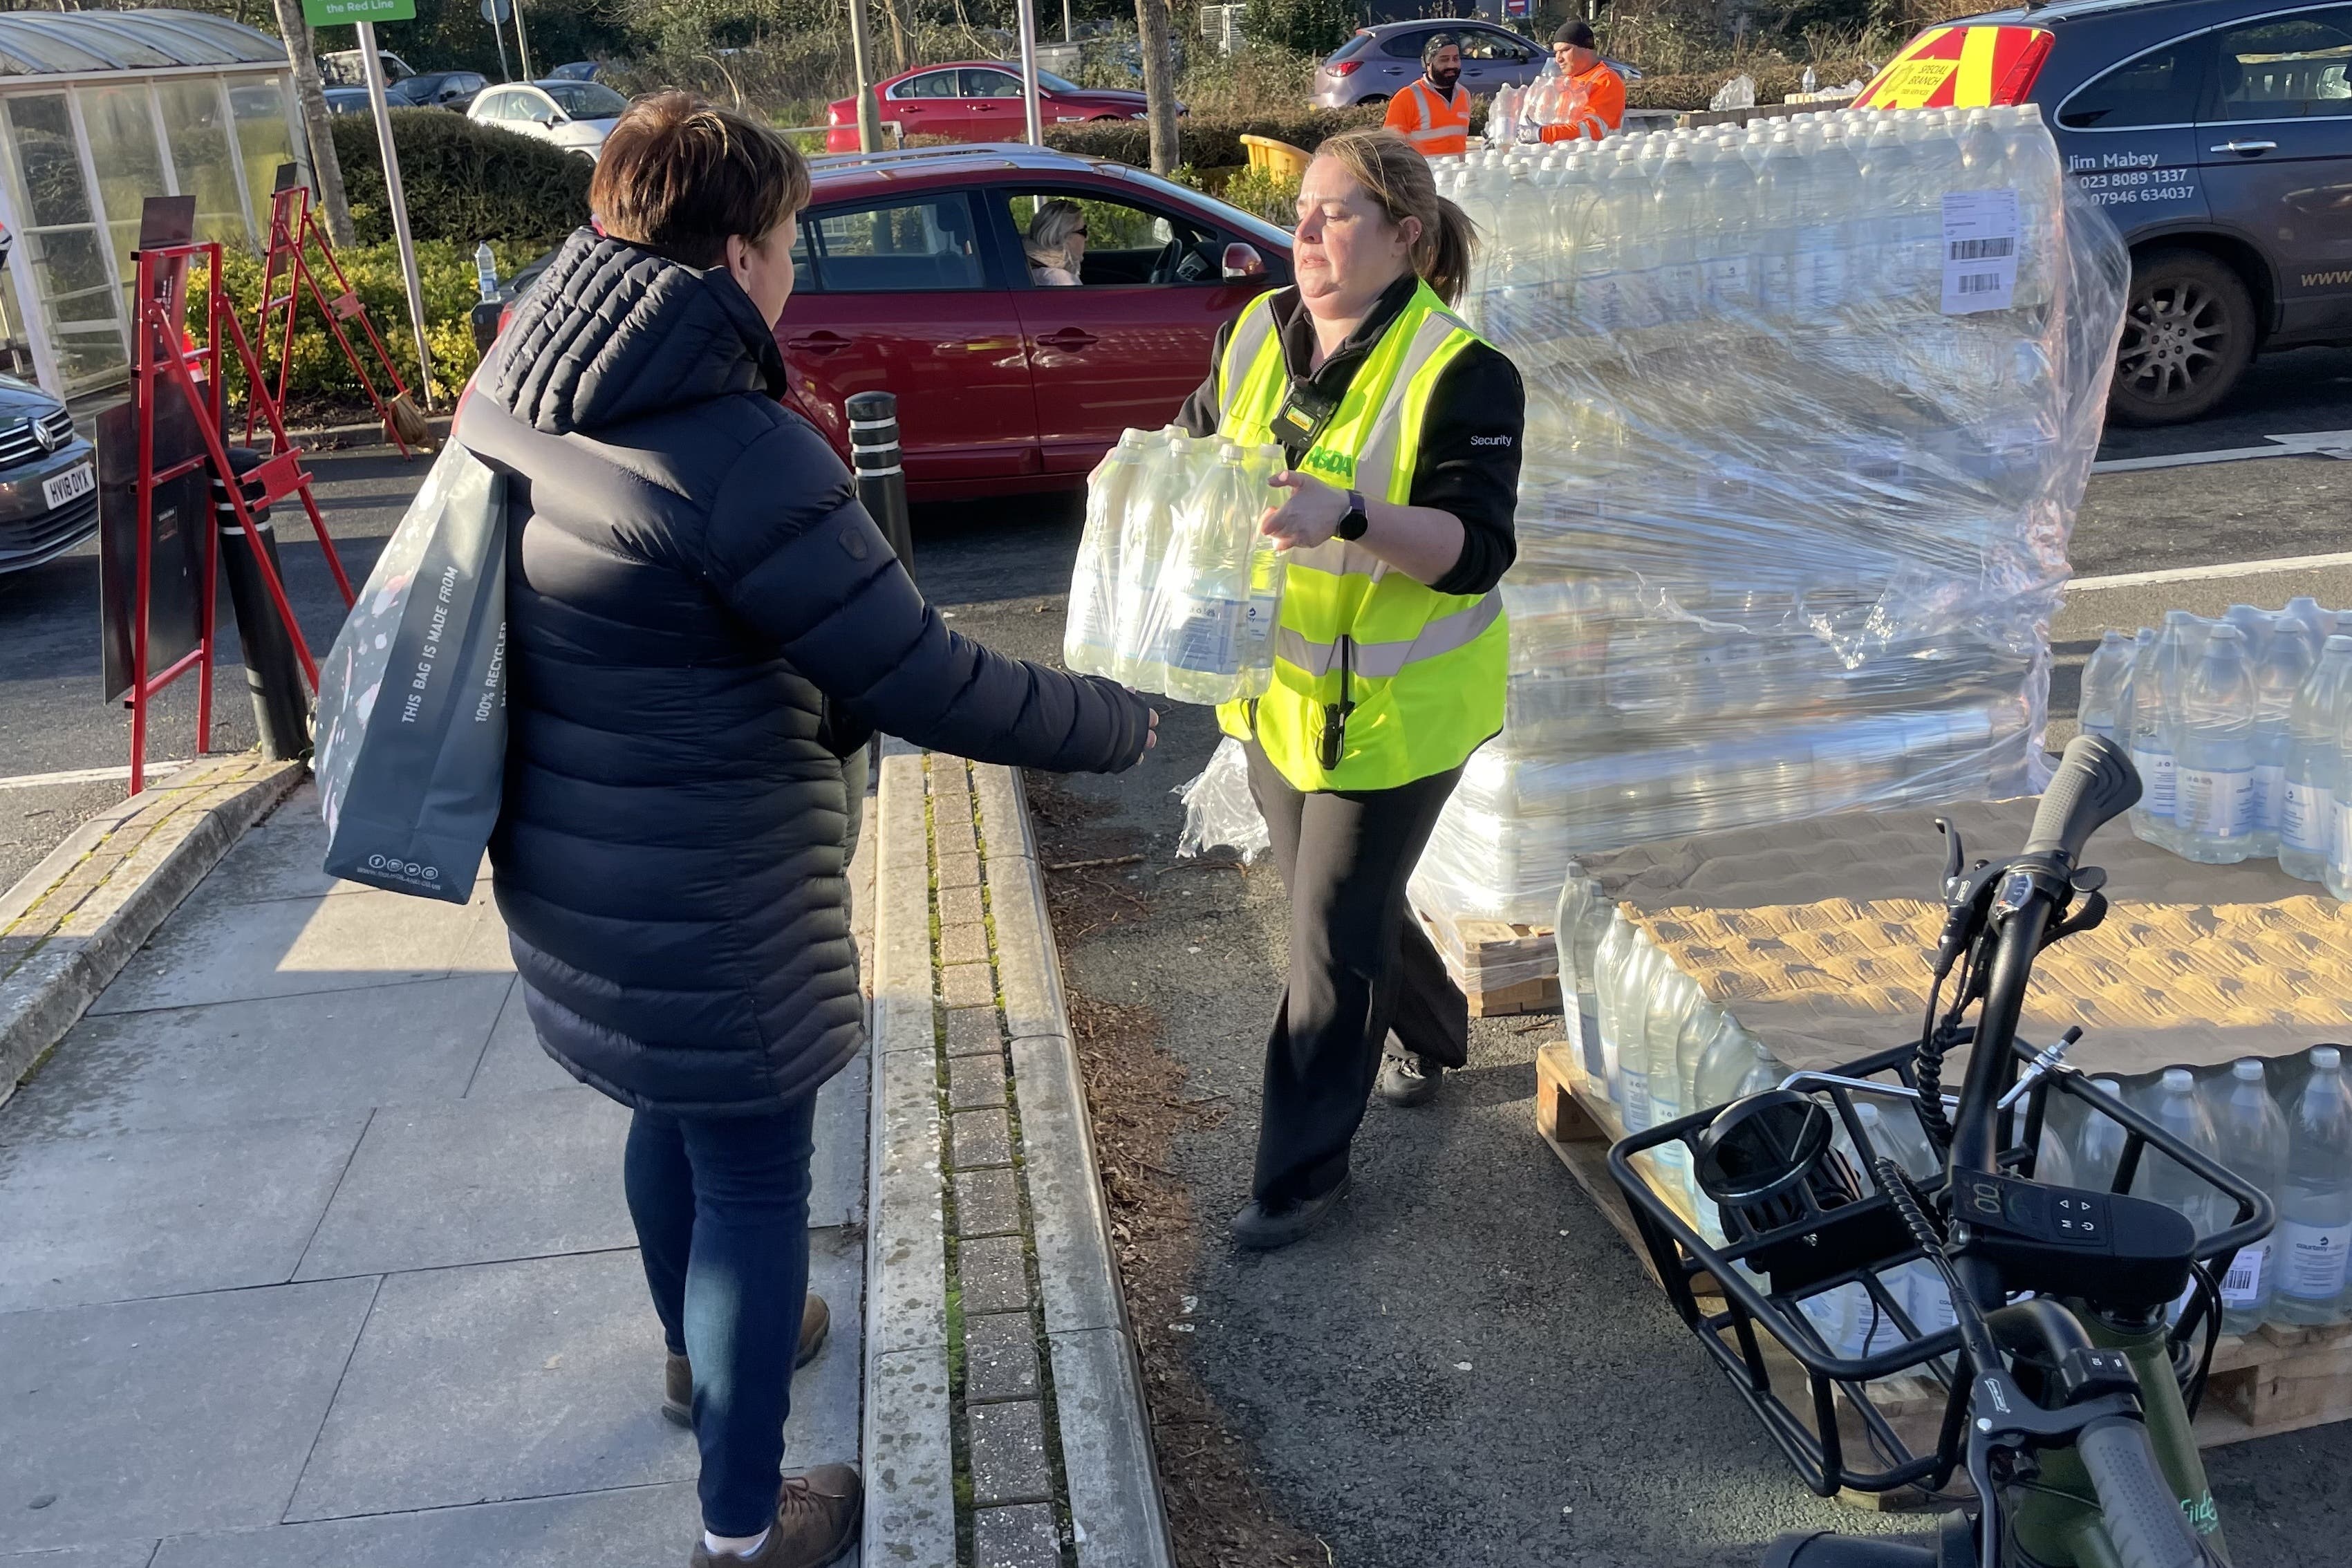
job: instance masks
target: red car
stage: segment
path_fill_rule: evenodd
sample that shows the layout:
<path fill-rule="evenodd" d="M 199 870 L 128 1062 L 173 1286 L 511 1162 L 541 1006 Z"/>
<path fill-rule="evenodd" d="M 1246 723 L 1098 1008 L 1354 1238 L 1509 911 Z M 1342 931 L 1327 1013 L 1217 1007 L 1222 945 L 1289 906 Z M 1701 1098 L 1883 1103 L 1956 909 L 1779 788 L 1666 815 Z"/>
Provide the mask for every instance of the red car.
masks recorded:
<path fill-rule="evenodd" d="M 1237 208 L 1134 167 L 1021 144 L 916 149 L 813 160 L 813 199 L 800 216 L 796 289 L 776 329 L 791 374 L 788 399 L 847 458 L 845 398 L 869 389 L 896 394 L 910 499 L 919 500 L 1076 487 L 1123 428 L 1163 426 L 1207 373 L 1216 331 L 1261 291 L 1291 282 L 1291 237 Z M 1035 282 L 1022 240 L 1040 204 L 1060 198 L 1079 204 L 1087 237 L 1076 287 Z"/>
<path fill-rule="evenodd" d="M 1000 62 L 962 62 L 916 68 L 877 85 L 881 120 L 898 125 L 902 136 L 929 135 L 973 142 L 1009 141 L 1024 135 L 1025 119 L 1019 67 Z M 1084 89 L 1051 73 L 1038 72 L 1041 119 L 1044 124 L 1145 119 L 1147 100 L 1141 91 Z M 835 100 L 828 108 L 826 146 L 829 153 L 854 153 L 859 150 L 856 98 Z"/>

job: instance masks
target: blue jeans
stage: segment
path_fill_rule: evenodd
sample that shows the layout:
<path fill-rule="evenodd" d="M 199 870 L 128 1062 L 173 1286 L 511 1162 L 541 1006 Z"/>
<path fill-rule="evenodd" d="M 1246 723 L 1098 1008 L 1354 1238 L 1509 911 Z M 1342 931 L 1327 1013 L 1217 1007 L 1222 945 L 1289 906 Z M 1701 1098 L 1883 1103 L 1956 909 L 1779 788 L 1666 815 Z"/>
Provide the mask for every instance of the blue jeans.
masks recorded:
<path fill-rule="evenodd" d="M 808 1225 L 814 1100 L 814 1094 L 771 1116 L 686 1119 L 640 1111 L 634 1118 L 625 1155 L 625 1184 L 646 1277 L 668 1351 L 691 1357 L 693 1425 L 700 1452 L 699 1493 L 706 1530 L 725 1536 L 756 1536 L 774 1518 L 791 1385 L 809 1268 Z"/>

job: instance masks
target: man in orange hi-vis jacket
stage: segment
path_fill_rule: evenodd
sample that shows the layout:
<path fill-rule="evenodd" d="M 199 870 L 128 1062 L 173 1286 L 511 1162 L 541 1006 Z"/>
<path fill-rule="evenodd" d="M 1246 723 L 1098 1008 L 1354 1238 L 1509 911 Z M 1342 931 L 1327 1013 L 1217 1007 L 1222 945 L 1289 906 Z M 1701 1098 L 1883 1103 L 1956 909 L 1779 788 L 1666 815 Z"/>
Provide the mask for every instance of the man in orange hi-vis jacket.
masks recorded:
<path fill-rule="evenodd" d="M 1470 114 L 1470 94 L 1457 85 L 1461 71 L 1461 52 L 1454 36 L 1440 31 L 1430 37 L 1423 49 L 1423 77 L 1394 95 L 1388 106 L 1383 124 L 1403 135 L 1424 157 L 1466 153 Z"/>
<path fill-rule="evenodd" d="M 1627 95 L 1623 80 L 1598 54 L 1593 29 L 1584 21 L 1570 21 L 1555 33 L 1551 46 L 1564 85 L 1571 95 L 1581 92 L 1584 108 L 1566 121 L 1542 128 L 1542 141 L 1554 142 L 1589 137 L 1597 141 L 1622 127 Z"/>

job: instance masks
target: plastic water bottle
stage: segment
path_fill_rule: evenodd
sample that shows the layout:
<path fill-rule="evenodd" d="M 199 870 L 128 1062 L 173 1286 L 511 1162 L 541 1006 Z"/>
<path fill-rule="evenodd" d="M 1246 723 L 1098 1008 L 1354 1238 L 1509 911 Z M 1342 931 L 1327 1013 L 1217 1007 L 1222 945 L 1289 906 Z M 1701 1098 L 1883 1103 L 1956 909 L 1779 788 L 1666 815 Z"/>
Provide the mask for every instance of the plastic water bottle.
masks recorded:
<path fill-rule="evenodd" d="M 2101 642 L 2084 664 L 2081 679 L 2081 694 L 2078 709 L 2080 728 L 2084 731 L 2116 742 L 2119 725 L 2118 702 L 2128 680 L 2133 647 L 2124 633 L 2113 627 L 2103 633 Z"/>
<path fill-rule="evenodd" d="M 1915 1111 L 1907 1105 L 1889 1103 L 1885 1109 L 1867 1101 L 1856 1101 L 1855 1111 L 1874 1148 L 1881 1155 L 1895 1159 L 1916 1182 L 1927 1183 L 1941 1175 L 1941 1164 Z M 1926 1335 L 1953 1325 L 1957 1314 L 1944 1278 L 1933 1264 L 1922 1258 L 1902 1267 L 1893 1283 L 1916 1327 Z"/>
<path fill-rule="evenodd" d="M 1706 173 L 1694 159 L 1689 141 L 1670 143 L 1653 186 L 1651 214 L 1657 249 L 1657 288 L 1662 316 L 1669 323 L 1690 321 L 1699 315 L 1706 302 L 1703 275 L 1698 265 L 1696 231 L 1703 219 L 1701 205 L 1706 184 Z"/>
<path fill-rule="evenodd" d="M 1585 931 L 1601 900 L 1598 884 L 1585 877 L 1580 864 L 1571 860 L 1555 912 L 1554 939 L 1565 1031 L 1588 1079 L 1597 1086 L 1601 1080 L 1598 1066 L 1598 1020 L 1593 1009 L 1591 969 L 1596 949 L 1586 941 Z"/>
<path fill-rule="evenodd" d="M 487 240 L 478 244 L 474 255 L 479 296 L 482 301 L 488 302 L 498 299 L 500 288 L 494 252 Z"/>
<path fill-rule="evenodd" d="M 1767 316 L 1784 321 L 1796 316 L 1800 308 L 1795 281 L 1797 222 L 1805 197 L 1806 171 L 1790 133 L 1783 129 L 1769 135 L 1758 170 L 1756 208 L 1759 225 L 1755 258 L 1759 305 Z"/>
<path fill-rule="evenodd" d="M 1647 1018 L 1652 994 L 1662 980 L 1668 963 L 1645 929 L 1637 931 L 1633 952 L 1621 973 L 1618 1074 L 1622 1086 L 1621 1100 L 1625 1130 L 1630 1134 L 1652 1126 Z"/>
<path fill-rule="evenodd" d="M 1683 1101 L 1679 1074 L 1679 1047 L 1684 1028 L 1705 998 L 1697 982 L 1665 962 L 1646 1013 L 1644 1030 L 1644 1055 L 1647 1065 L 1646 1088 L 1650 1127 L 1679 1118 L 1687 1108 Z M 1673 1185 L 1680 1186 L 1687 1149 L 1677 1141 L 1657 1150 L 1658 1162 L 1667 1169 Z"/>
<path fill-rule="evenodd" d="M 1622 984 L 1627 964 L 1635 955 L 1640 931 L 1617 905 L 1609 910 L 1609 926 L 1596 951 L 1595 970 L 1596 1005 L 1599 1020 L 1601 1065 L 1598 1080 L 1611 1101 L 1622 1108 L 1623 1095 L 1621 1058 Z"/>
<path fill-rule="evenodd" d="M 2181 687 L 2187 612 L 2168 612 L 2165 627 L 2136 661 L 2133 668 L 2131 759 L 2144 784 L 2142 798 L 2131 811 L 2132 827 L 2141 838 L 2169 847 L 2175 844 L 2176 791 L 2175 725 Z"/>
<path fill-rule="evenodd" d="M 1118 676 L 1116 616 L 1118 607 L 1120 533 L 1149 439 L 1145 432 L 1128 429 L 1089 478 L 1085 523 L 1074 569 L 1064 646 L 1064 663 L 1079 673 L 1114 677 Z"/>
<path fill-rule="evenodd" d="M 2270 1092 L 2263 1062 L 2250 1058 L 2235 1061 L 2229 1073 L 2214 1079 L 2208 1089 L 2208 1107 L 2220 1144 L 2222 1165 L 2279 1202 L 2284 1189 L 2290 1135 L 2286 1121 Z M 2275 1289 L 2277 1269 L 2273 1266 L 2274 1236 L 2241 1248 L 2221 1282 L 2224 1331 L 2243 1335 L 2262 1321 Z"/>
<path fill-rule="evenodd" d="M 2103 1112 L 2085 1107 L 2084 1123 L 2077 1132 L 2073 1152 L 2074 1184 L 2086 1190 L 2112 1191 L 2129 1135 L 2120 1121 Z M 2119 1081 L 2111 1077 L 2093 1079 L 2093 1086 L 2112 1098 L 2121 1100 L 2125 1097 Z"/>
<path fill-rule="evenodd" d="M 2282 612 L 2283 616 L 2299 621 L 2309 629 L 2315 644 L 2324 644 L 2327 637 L 2335 633 L 2337 619 L 2320 607 L 2315 598 L 2305 595 L 2290 599 Z"/>
<path fill-rule="evenodd" d="M 2271 1310 L 2272 1321 L 2307 1326 L 2342 1321 L 2347 1250 L 2352 1250 L 2352 1096 L 2342 1076 L 2340 1050 L 2323 1045 L 2310 1051 L 2311 1073 L 2288 1114 L 2288 1168 L 2280 1200 L 2280 1274 Z"/>
<path fill-rule="evenodd" d="M 2171 1208 L 2189 1220 L 2200 1243 L 2227 1226 L 2232 1213 L 2223 1194 L 2168 1155 L 2150 1146 L 2143 1150 L 2133 1194 Z M 2196 1089 L 2194 1075 L 2185 1068 L 2167 1068 L 2144 1101 L 2144 1112 L 2163 1130 L 2198 1152 L 2219 1162 L 2221 1150 L 2217 1132 Z M 2171 1313 L 2176 1319 L 2189 1303 L 2193 1284 L 2172 1305 Z"/>
<path fill-rule="evenodd" d="M 2256 858 L 2278 854 L 2285 796 L 2285 766 L 2291 741 L 2291 718 L 2295 700 L 2316 664 L 2319 644 L 2303 620 L 2283 615 L 2273 618 L 2254 670 L 2257 711 L 2253 749 L 2255 782 L 2255 824 L 2252 853 Z"/>
<path fill-rule="evenodd" d="M 2331 636 L 2325 641 L 2319 659 L 2290 710 L 2278 862 L 2281 869 L 2305 881 L 2325 881 L 2330 863 L 2337 815 L 2335 795 L 2341 766 L 2340 736 L 2348 700 L 2352 700 L 2352 636 Z"/>
<path fill-rule="evenodd" d="M 1160 586 L 1176 530 L 1177 510 L 1192 489 L 1190 438 L 1178 431 L 1143 451 L 1120 531 L 1116 679 L 1136 690 L 1158 692 L 1166 689 L 1165 636 Z"/>
<path fill-rule="evenodd" d="M 2237 625 L 2225 622 L 2209 632 L 2203 655 L 2183 688 L 2177 755 L 2176 841 L 2179 854 L 2201 864 L 2229 864 L 2244 860 L 2252 851 L 2255 817 L 2254 742 L 2257 706 L 2255 687 L 2246 657 L 2244 634 Z"/>
<path fill-rule="evenodd" d="M 1684 1114 L 1702 1108 L 1696 1098 L 1696 1083 L 1699 1068 L 1707 1050 L 1732 1025 L 1721 1007 L 1703 998 L 1685 1021 L 1675 1047 L 1676 1102 Z"/>

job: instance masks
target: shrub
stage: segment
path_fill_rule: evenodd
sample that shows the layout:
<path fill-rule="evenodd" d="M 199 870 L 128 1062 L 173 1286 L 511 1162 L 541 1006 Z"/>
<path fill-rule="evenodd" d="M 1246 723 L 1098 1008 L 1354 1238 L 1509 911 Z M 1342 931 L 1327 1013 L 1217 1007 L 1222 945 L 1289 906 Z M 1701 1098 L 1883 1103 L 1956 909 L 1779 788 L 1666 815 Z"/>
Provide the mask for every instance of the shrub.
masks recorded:
<path fill-rule="evenodd" d="M 1302 107 L 1283 112 L 1242 116 L 1189 114 L 1179 121 L 1179 161 L 1202 169 L 1248 163 L 1247 148 L 1239 140 L 1244 132 L 1265 136 L 1312 151 L 1329 136 L 1344 130 L 1381 123 L 1384 108 L 1375 105 L 1335 110 Z M 1103 157 L 1141 167 L 1150 166 L 1149 128 L 1142 121 L 1055 125 L 1045 128 L 1048 144 L 1081 155 Z"/>
<path fill-rule="evenodd" d="M 1706 110 L 1715 92 L 1735 75 L 1748 73 L 1756 82 L 1756 102 L 1760 106 L 1781 103 L 1788 95 L 1800 90 L 1804 65 L 1751 59 L 1711 71 L 1648 77 L 1628 84 L 1628 106 L 1638 109 Z M 1824 90 L 1857 78 L 1867 82 L 1874 70 L 1867 60 L 1847 59 L 1814 64 L 1818 86 Z"/>
<path fill-rule="evenodd" d="M 1297 175 L 1280 174 L 1256 168 L 1244 168 L 1232 173 L 1217 194 L 1227 203 L 1286 230 L 1297 221 L 1297 203 L 1301 183 Z"/>
<path fill-rule="evenodd" d="M 391 116 L 413 236 L 420 243 L 446 240 L 468 254 L 483 239 L 520 247 L 533 256 L 553 247 L 588 218 L 587 190 L 593 165 L 585 158 L 526 136 L 478 123 L 443 109 L 393 110 Z M 363 247 L 392 239 L 381 156 L 373 118 L 338 115 L 331 122 L 358 239 Z"/>
<path fill-rule="evenodd" d="M 1352 0 L 1249 0 L 1244 26 L 1248 37 L 1319 58 L 1339 47 L 1358 27 L 1361 10 Z"/>
<path fill-rule="evenodd" d="M 478 299 L 471 244 L 439 238 L 417 243 L 416 256 L 426 319 L 427 339 L 435 362 L 435 391 L 445 405 L 479 362 L 470 330 L 470 310 Z M 414 389 L 417 377 L 416 358 L 396 246 L 386 242 L 343 248 L 336 257 L 404 381 Z M 327 402 L 345 405 L 365 403 L 365 395 L 312 300 L 299 303 L 289 387 L 289 402 Z M 260 301 L 262 259 L 247 249 L 229 248 L 223 253 L 226 287 L 248 336 Z M 354 321 L 345 329 L 380 393 L 390 395 L 362 330 Z M 539 249 L 493 243 L 502 275 L 536 258 Z M 276 317 L 268 342 L 254 344 L 274 385 L 278 322 Z M 205 289 L 191 284 L 188 318 L 191 330 L 201 332 Z M 332 278 L 321 277 L 321 286 L 332 299 Z M 231 393 L 238 392 L 242 377 L 231 375 Z"/>

